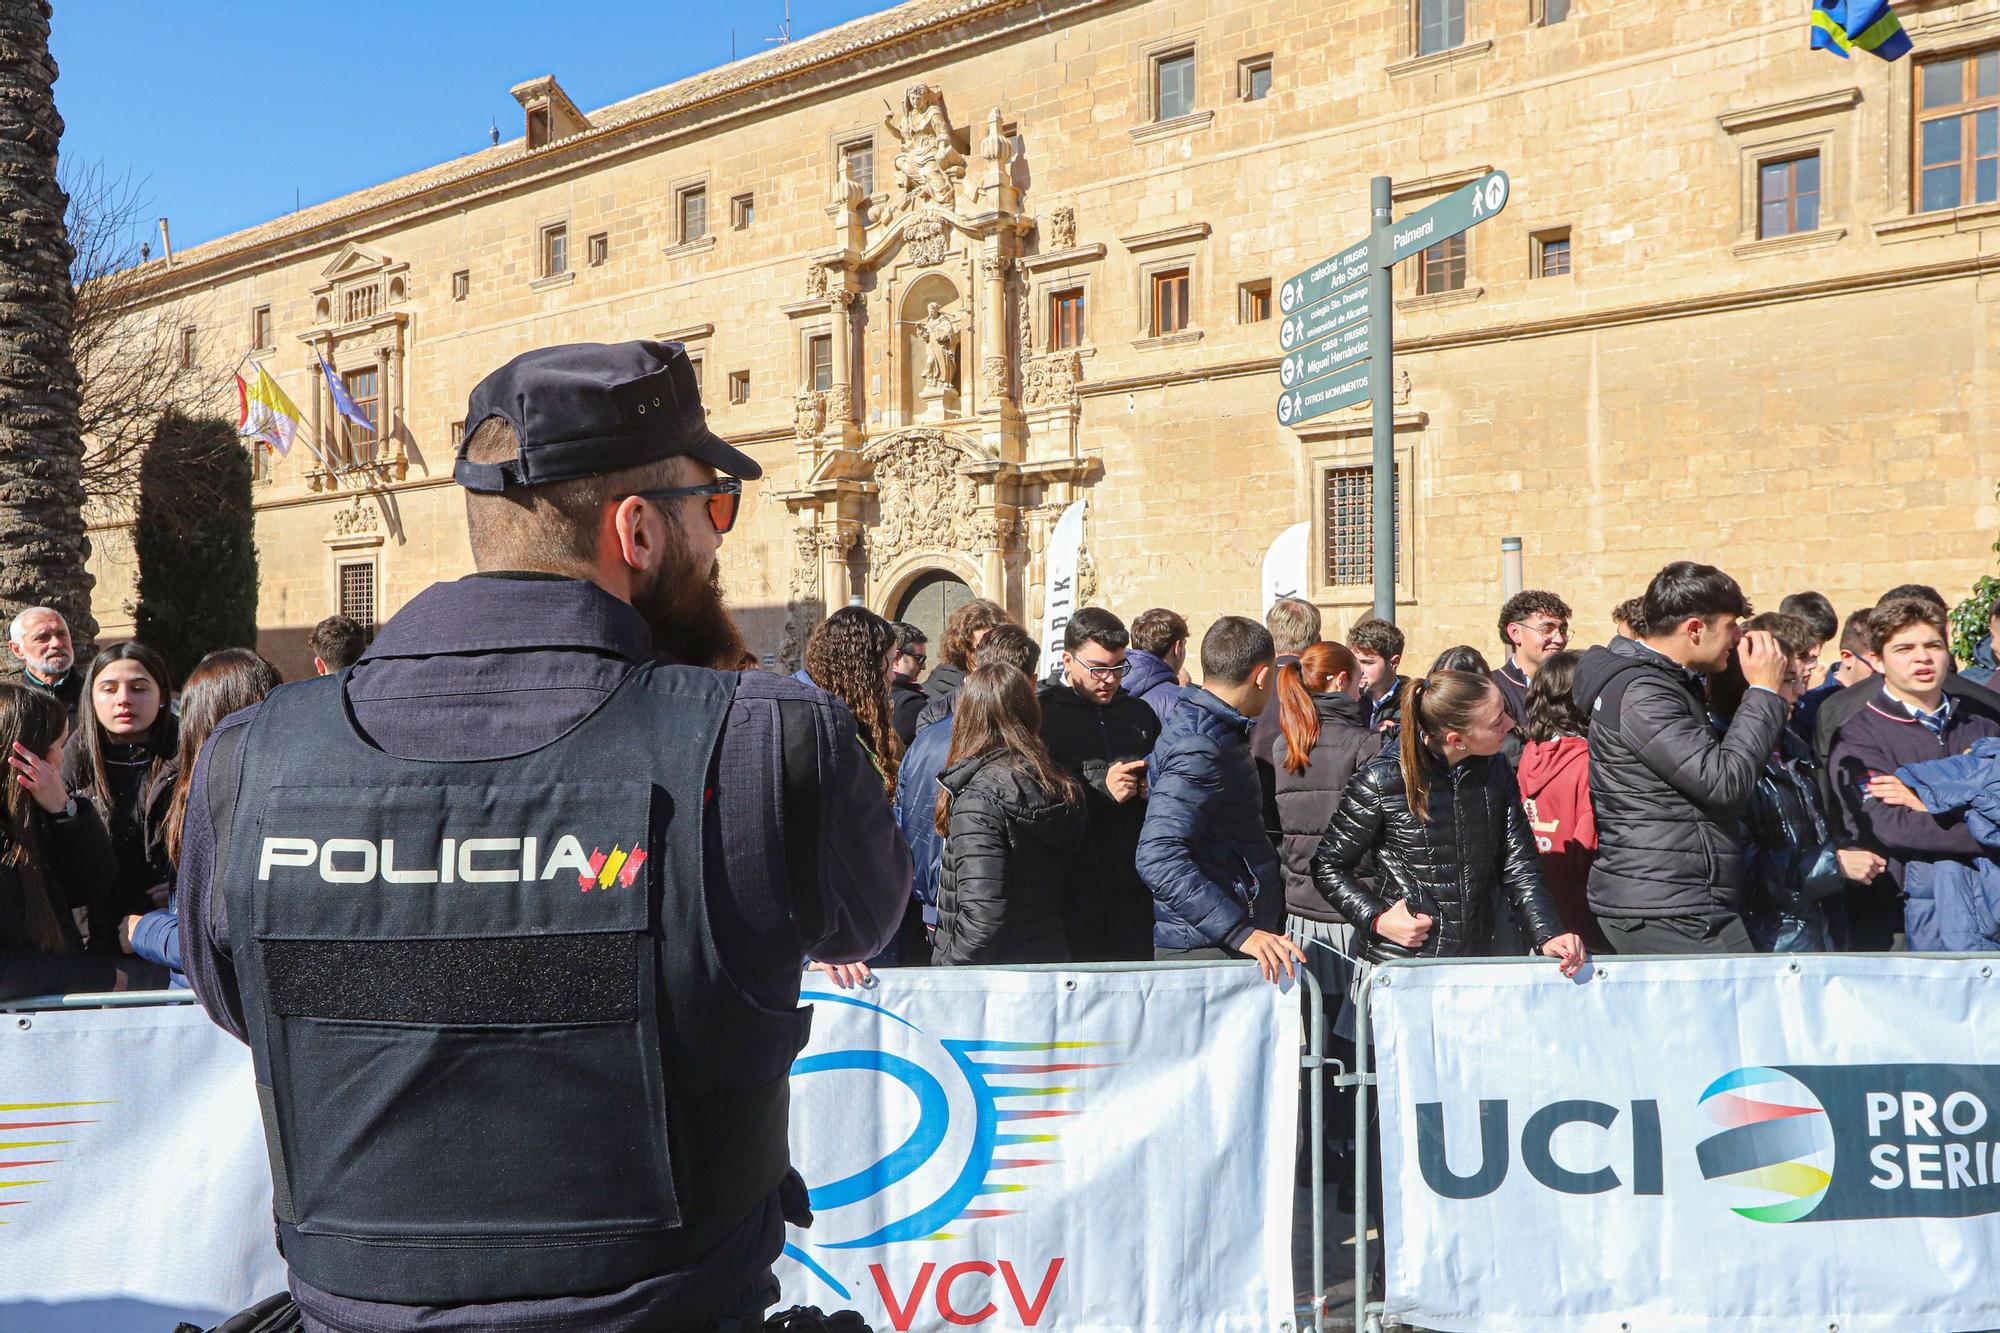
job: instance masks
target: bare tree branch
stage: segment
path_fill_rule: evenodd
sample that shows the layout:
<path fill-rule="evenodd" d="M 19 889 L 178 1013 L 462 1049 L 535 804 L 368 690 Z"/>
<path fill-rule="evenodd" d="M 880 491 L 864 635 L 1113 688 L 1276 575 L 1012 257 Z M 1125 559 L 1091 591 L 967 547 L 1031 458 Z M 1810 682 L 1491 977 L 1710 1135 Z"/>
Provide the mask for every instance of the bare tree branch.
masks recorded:
<path fill-rule="evenodd" d="M 213 415 L 226 394 L 236 364 L 223 364 L 229 342 L 210 314 L 210 304 L 198 298 L 166 303 L 146 301 L 152 274 L 141 268 L 152 213 L 141 184 L 127 174 L 113 175 L 99 163 L 62 160 L 59 174 L 68 198 L 66 221 L 74 257 L 70 271 L 75 298 L 71 347 L 82 386 L 81 427 L 85 445 L 83 484 L 90 501 L 109 518 L 133 518 L 137 511 L 141 459 L 162 417 L 173 411 L 192 417 Z M 212 473 L 196 468 L 174 492 L 191 512 L 204 510 L 217 501 L 202 479 Z M 198 329 L 195 364 L 183 365 L 181 331 L 188 326 Z"/>

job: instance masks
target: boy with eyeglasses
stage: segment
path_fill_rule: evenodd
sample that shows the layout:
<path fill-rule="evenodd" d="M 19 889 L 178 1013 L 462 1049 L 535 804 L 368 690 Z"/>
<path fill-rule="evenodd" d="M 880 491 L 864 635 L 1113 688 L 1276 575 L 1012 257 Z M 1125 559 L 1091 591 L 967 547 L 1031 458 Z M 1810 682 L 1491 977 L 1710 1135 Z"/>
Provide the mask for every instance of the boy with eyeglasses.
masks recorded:
<path fill-rule="evenodd" d="M 1153 901 L 1136 868 L 1136 851 L 1147 805 L 1146 762 L 1162 727 L 1155 711 L 1123 689 L 1131 637 L 1122 621 L 1108 610 L 1086 606 L 1066 622 L 1060 676 L 1039 688 L 1043 736 L 1052 757 L 1084 785 L 1089 831 L 1070 882 L 1065 915 L 1071 958 L 1076 961 L 1148 961 L 1152 960 Z"/>
<path fill-rule="evenodd" d="M 1508 661 L 1491 673 L 1517 726 L 1525 721 L 1527 692 L 1545 657 L 1567 649 L 1572 610 L 1556 593 L 1540 590 L 1528 590 L 1513 595 L 1501 608 L 1498 619 L 1499 634 L 1508 651 Z"/>

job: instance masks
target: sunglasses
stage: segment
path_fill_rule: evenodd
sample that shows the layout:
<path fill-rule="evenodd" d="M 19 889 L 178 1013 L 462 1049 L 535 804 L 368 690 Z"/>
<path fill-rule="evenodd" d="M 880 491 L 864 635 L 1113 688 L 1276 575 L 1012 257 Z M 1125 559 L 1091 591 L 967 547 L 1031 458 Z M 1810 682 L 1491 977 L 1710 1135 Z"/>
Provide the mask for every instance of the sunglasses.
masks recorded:
<path fill-rule="evenodd" d="M 637 497 L 657 504 L 665 501 L 692 496 L 705 496 L 708 515 L 716 534 L 726 534 L 732 529 L 738 515 L 742 486 L 740 478 L 722 477 L 713 482 L 702 485 L 651 490 L 633 493 Z"/>

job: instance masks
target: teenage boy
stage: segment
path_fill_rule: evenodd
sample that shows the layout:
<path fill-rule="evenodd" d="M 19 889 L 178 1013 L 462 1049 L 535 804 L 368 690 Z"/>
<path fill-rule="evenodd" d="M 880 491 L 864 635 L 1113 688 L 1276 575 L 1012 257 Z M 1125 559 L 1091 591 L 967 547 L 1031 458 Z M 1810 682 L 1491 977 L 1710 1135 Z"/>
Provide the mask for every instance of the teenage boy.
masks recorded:
<path fill-rule="evenodd" d="M 1065 906 L 1065 929 L 1073 961 L 1144 961 L 1151 958 L 1153 913 L 1150 894 L 1135 868 L 1136 849 L 1147 808 L 1147 759 L 1162 728 L 1156 712 L 1121 688 L 1129 666 L 1129 633 L 1121 620 L 1106 609 L 1085 606 L 1074 613 L 1065 626 L 1060 676 L 1038 689 L 1044 739 L 1053 760 L 1084 785 L 1088 838 L 1071 874 Z"/>
<path fill-rule="evenodd" d="M 1619 954 L 1750 953 L 1754 947 L 1740 916 L 1745 878 L 1737 832 L 1740 814 L 1785 721 L 1787 708 L 1778 691 L 1793 662 L 1769 633 L 1738 629 L 1751 607 L 1735 580 L 1711 566 L 1679 561 L 1656 574 L 1645 595 L 1638 640 L 1618 639 L 1581 657 L 1573 693 L 1577 705 L 1589 719 L 1590 791 L 1599 831 L 1599 851 L 1589 873 L 1586 901 Z M 1700 681 L 1726 669 L 1735 651 L 1748 687 L 1724 737 L 1713 733 Z"/>
<path fill-rule="evenodd" d="M 1567 649 L 1572 609 L 1556 594 L 1541 590 L 1528 590 L 1515 594 L 1501 607 L 1498 622 L 1500 636 L 1507 649 L 1508 660 L 1491 673 L 1517 726 L 1525 721 L 1527 692 L 1538 669 L 1547 656 Z"/>
<path fill-rule="evenodd" d="M 1406 679 L 1397 673 L 1405 646 L 1404 634 L 1390 622 L 1371 616 L 1358 621 L 1351 629 L 1347 645 L 1355 658 L 1362 695 L 1369 708 L 1369 726 L 1376 731 L 1387 730 L 1399 724 L 1401 692 Z"/>
<path fill-rule="evenodd" d="M 1871 658 L 1881 674 L 1880 693 L 1837 726 L 1831 745 L 1832 780 L 1848 835 L 1856 842 L 1888 859 L 1888 876 L 1849 896 L 1848 909 L 1851 948 L 1877 950 L 1894 948 L 1905 928 L 1921 937 L 1921 919 L 1931 904 L 1921 895 L 1927 868 L 1940 862 L 1972 860 L 1987 854 L 1958 814 L 1940 816 L 1890 805 L 1865 794 L 1870 779 L 1893 774 L 1899 766 L 1966 752 L 1976 741 L 2000 736 L 2000 714 L 1981 697 L 1949 691 L 1947 618 L 1939 606 L 1919 598 L 1896 598 L 1879 605 L 1870 616 Z M 1909 891 L 1907 919 L 1901 898 Z"/>
<path fill-rule="evenodd" d="M 1284 933 L 1284 882 L 1280 862 L 1264 827 L 1261 787 L 1250 750 L 1250 729 L 1269 701 L 1276 654 L 1268 629 L 1245 617 L 1223 616 L 1210 627 L 1201 646 L 1202 686 L 1189 686 L 1160 736 L 1151 758 L 1151 795 L 1137 851 L 1137 866 L 1154 902 L 1156 958 L 1253 958 L 1273 982 L 1280 970 L 1293 977 L 1304 955 Z"/>

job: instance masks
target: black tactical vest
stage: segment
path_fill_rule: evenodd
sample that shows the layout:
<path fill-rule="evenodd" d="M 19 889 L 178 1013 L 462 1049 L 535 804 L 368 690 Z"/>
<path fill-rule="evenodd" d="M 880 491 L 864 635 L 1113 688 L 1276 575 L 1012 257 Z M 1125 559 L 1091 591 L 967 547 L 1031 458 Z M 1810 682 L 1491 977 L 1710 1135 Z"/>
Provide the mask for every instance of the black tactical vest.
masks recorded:
<path fill-rule="evenodd" d="M 705 907 L 703 811 L 707 773 L 734 690 L 734 676 L 690 668 L 638 666 L 597 711 L 545 748 L 491 762 L 396 759 L 364 741 L 347 708 L 344 674 L 278 688 L 248 727 L 226 838 L 226 909 L 269 1147 L 280 1251 L 314 1288 L 357 1299 L 410 1304 L 457 1304 L 608 1291 L 686 1263 L 743 1221 L 787 1173 L 788 1067 L 806 1039 L 809 1010 L 768 1011 L 747 998 L 724 973 Z"/>

